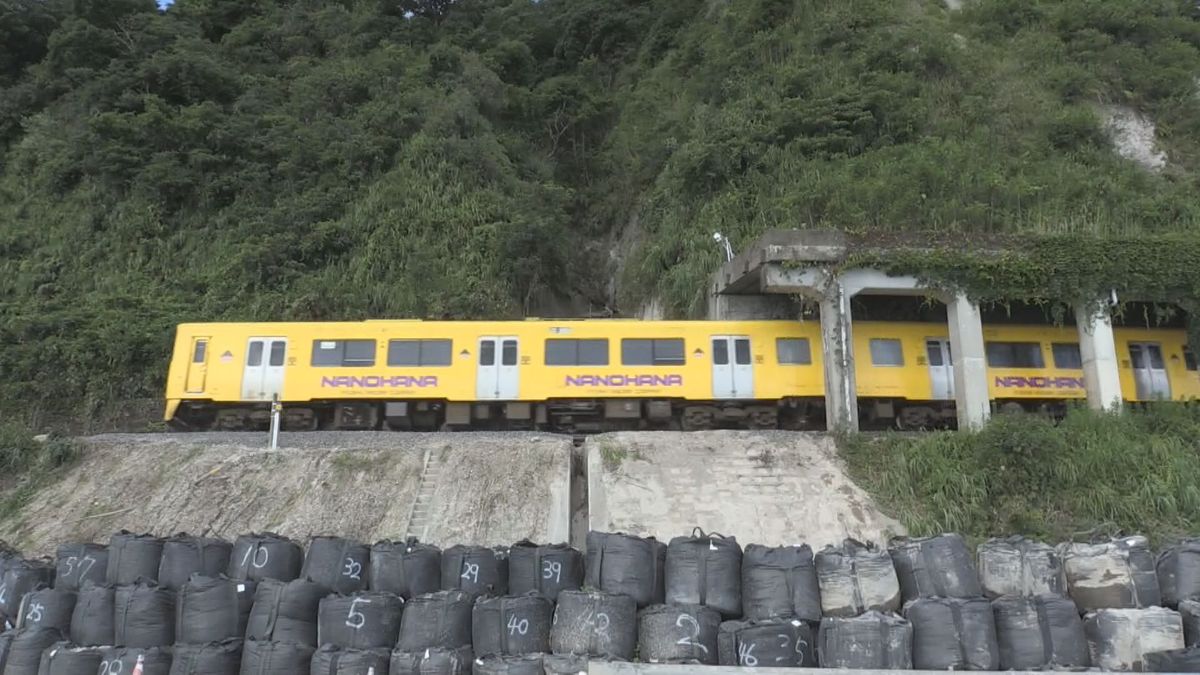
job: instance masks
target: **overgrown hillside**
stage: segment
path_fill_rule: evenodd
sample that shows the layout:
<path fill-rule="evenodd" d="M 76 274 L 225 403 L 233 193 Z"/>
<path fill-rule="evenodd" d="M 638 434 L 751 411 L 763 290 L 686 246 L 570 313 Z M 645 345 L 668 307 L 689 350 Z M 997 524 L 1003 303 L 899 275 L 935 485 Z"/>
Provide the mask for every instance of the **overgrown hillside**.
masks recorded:
<path fill-rule="evenodd" d="M 157 395 L 174 323 L 193 320 L 520 316 L 525 313 L 635 313 L 642 301 L 657 295 L 671 314 L 696 313 L 704 279 L 720 260 L 709 235 L 719 229 L 743 245 L 767 227 L 1121 233 L 1194 229 L 1198 218 L 1200 23 L 1195 3 L 1185 0 L 971 0 L 958 12 L 935 0 L 182 0 L 163 13 L 150 0 L 0 0 L 0 386 L 4 410 Z M 1126 105 L 1154 121 L 1166 167 L 1152 172 L 1117 154 L 1104 128 L 1102 105 Z"/>

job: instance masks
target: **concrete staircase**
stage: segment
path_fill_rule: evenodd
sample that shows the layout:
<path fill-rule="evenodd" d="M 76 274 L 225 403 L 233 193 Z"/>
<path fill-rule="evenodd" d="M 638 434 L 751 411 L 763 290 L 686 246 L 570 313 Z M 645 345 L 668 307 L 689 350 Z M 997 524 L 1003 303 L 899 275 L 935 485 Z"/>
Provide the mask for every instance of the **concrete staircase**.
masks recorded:
<path fill-rule="evenodd" d="M 423 541 L 427 540 L 429 530 L 432 524 L 432 507 L 436 490 L 439 484 L 442 466 L 433 448 L 427 448 L 424 454 L 423 465 L 419 487 L 410 513 L 406 530 L 406 538 L 414 537 Z"/>

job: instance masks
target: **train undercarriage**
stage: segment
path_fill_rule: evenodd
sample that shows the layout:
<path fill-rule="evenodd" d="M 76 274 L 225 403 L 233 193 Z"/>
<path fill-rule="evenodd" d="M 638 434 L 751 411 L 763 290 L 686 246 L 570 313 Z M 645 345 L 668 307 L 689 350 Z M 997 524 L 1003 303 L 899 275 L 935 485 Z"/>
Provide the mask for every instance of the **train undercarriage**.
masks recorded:
<path fill-rule="evenodd" d="M 780 401 L 687 401 L 675 399 L 561 399 L 542 402 L 494 402 L 452 403 L 440 400 L 382 401 L 316 401 L 283 405 L 281 422 L 286 431 L 339 430 L 446 431 L 469 430 L 540 430 L 565 433 L 590 433 L 624 430 L 678 430 L 745 429 L 825 430 L 825 400 L 817 398 L 793 398 Z M 859 399 L 859 419 L 862 430 L 919 430 L 952 429 L 957 425 L 954 401 L 911 401 L 899 399 Z M 270 422 L 270 405 L 266 403 L 215 404 L 203 401 L 184 401 L 169 426 L 178 431 L 244 431 L 268 429 Z M 994 401 L 994 412 L 1044 414 L 1058 419 L 1065 415 L 1068 403 L 1055 400 Z"/>
<path fill-rule="evenodd" d="M 394 401 L 317 401 L 282 405 L 281 419 L 284 431 L 343 430 L 448 431 L 459 430 L 540 430 L 568 433 L 589 433 L 622 430 L 788 429 L 813 430 L 825 428 L 824 402 L 820 399 L 789 399 L 782 401 L 686 401 L 674 399 L 560 399 L 543 402 L 494 402 L 454 403 L 438 400 Z M 170 428 L 182 431 L 232 430 L 266 430 L 270 422 L 270 405 L 244 403 L 220 404 L 198 401 L 181 402 Z"/>

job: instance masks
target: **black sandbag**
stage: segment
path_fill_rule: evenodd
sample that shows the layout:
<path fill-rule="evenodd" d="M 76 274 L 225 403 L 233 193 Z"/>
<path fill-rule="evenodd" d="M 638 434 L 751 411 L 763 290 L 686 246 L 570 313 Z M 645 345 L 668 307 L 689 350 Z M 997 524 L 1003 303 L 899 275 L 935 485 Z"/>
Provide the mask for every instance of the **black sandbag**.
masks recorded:
<path fill-rule="evenodd" d="M 554 601 L 562 590 L 578 590 L 582 587 L 584 574 L 584 561 L 581 552 L 566 544 L 539 545 L 524 539 L 512 546 L 509 552 L 509 594 L 516 596 L 536 592 Z"/>
<path fill-rule="evenodd" d="M 846 539 L 840 547 L 827 546 L 814 556 L 824 616 L 852 617 L 871 610 L 887 612 L 900 609 L 901 591 L 892 559 L 888 553 L 852 539 Z"/>
<path fill-rule="evenodd" d="M 389 669 L 390 675 L 471 675 L 474 656 L 470 647 L 462 647 L 454 649 L 434 648 L 414 651 L 396 650 L 391 653 Z"/>
<path fill-rule="evenodd" d="M 244 641 L 240 675 L 301 675 L 309 670 L 315 649 L 311 646 L 294 643 L 248 640 Z"/>
<path fill-rule="evenodd" d="M 1084 618 L 1084 630 L 1088 640 L 1092 663 L 1101 670 L 1120 671 L 1145 671 L 1144 660 L 1147 653 L 1172 651 L 1184 648 L 1183 631 L 1179 614 L 1173 610 L 1158 607 L 1139 609 L 1102 609 L 1087 614 Z"/>
<path fill-rule="evenodd" d="M 977 552 L 979 579 L 983 593 L 986 597 L 993 598 L 1009 595 L 1020 596 L 1032 596 L 1050 594 L 1067 596 L 1067 587 L 1065 573 L 1061 558 L 1056 550 L 1047 544 L 1019 536 L 991 539 L 979 545 Z"/>
<path fill-rule="evenodd" d="M 1192 648 L 1148 653 L 1144 655 L 1144 671 L 1149 672 L 1190 673 L 1200 673 L 1200 649 Z"/>
<path fill-rule="evenodd" d="M 1005 596 L 992 601 L 999 652 L 1000 668 L 1004 670 L 1031 670 L 1082 667 L 1090 666 L 1090 656 L 1082 621 L 1073 602 L 1065 597 L 1049 594 L 1032 597 Z"/>
<path fill-rule="evenodd" d="M 370 553 L 368 586 L 370 590 L 384 591 L 398 595 L 407 600 L 419 595 L 439 591 L 441 586 L 441 550 L 435 546 L 420 543 L 413 538 L 405 542 L 381 541 L 373 545 Z"/>
<path fill-rule="evenodd" d="M 585 675 L 588 670 L 588 657 L 570 654 L 562 655 L 546 654 L 543 658 L 543 667 L 545 675 Z"/>
<path fill-rule="evenodd" d="M 26 594 L 40 587 L 50 586 L 54 576 L 54 568 L 46 562 L 30 560 L 11 559 L 6 563 L 3 575 L 0 579 L 0 613 L 15 625 L 19 616 L 22 600 Z"/>
<path fill-rule="evenodd" d="M 1110 608 L 1144 608 L 1160 605 L 1161 599 L 1154 558 L 1149 548 L 1148 540 L 1141 536 L 1129 536 L 1095 544 L 1070 543 L 1059 546 L 1059 553 L 1063 560 L 1070 595 L 1081 612 Z"/>
<path fill-rule="evenodd" d="M 609 533 L 590 531 L 587 536 L 587 549 L 585 587 L 607 593 L 628 595 L 633 598 L 639 608 L 655 604 L 663 604 L 665 600 L 664 570 L 667 546 L 652 537 L 643 538 L 621 533 Z"/>
<path fill-rule="evenodd" d="M 907 670 L 912 668 L 913 629 L 908 621 L 896 615 L 870 611 L 856 617 L 825 617 L 821 622 L 818 637 L 818 652 L 820 667 L 857 670 Z"/>
<path fill-rule="evenodd" d="M 1157 560 L 1156 569 L 1161 595 L 1161 601 L 1164 606 L 1175 608 L 1184 600 L 1200 601 L 1200 539 L 1187 539 L 1162 551 Z"/>
<path fill-rule="evenodd" d="M 1179 603 L 1178 610 L 1182 621 L 1185 639 L 1185 646 L 1190 648 L 1200 646 L 1200 602 L 1196 601 L 1184 600 Z"/>
<path fill-rule="evenodd" d="M 802 667 L 816 667 L 817 661 L 815 642 L 811 627 L 805 622 L 795 619 L 786 620 L 773 619 L 753 622 L 739 621 L 726 621 L 720 625 L 717 638 L 718 660 L 721 665 L 758 668 L 775 667 L 783 668 Z"/>
<path fill-rule="evenodd" d="M 78 647 L 66 641 L 53 644 L 42 652 L 39 667 L 37 671 L 38 675 L 97 675 L 103 656 L 103 650 L 96 647 Z"/>
<path fill-rule="evenodd" d="M 255 597 L 254 582 L 247 580 L 233 580 L 223 576 L 215 578 L 196 574 L 179 589 L 176 600 L 176 642 L 184 644 L 202 644 L 221 641 L 232 638 L 241 638 L 245 635 L 249 616 Z"/>
<path fill-rule="evenodd" d="M 477 595 L 506 595 L 509 574 L 507 550 L 502 548 L 490 548 L 475 546 L 457 545 L 442 551 L 441 566 L 441 586 L 443 590 L 459 590 Z"/>
<path fill-rule="evenodd" d="M 675 537 L 668 546 L 665 562 L 665 601 L 669 604 L 696 604 L 711 607 L 728 619 L 742 616 L 741 577 L 742 551 L 735 538 L 712 533 L 706 534 L 696 527 L 690 537 Z"/>
<path fill-rule="evenodd" d="M 106 571 L 106 583 L 116 585 L 132 584 L 141 579 L 153 581 L 157 580 L 161 559 L 163 543 L 161 539 L 149 534 L 137 534 L 123 530 L 111 536 L 108 548 L 109 556 Z"/>
<path fill-rule="evenodd" d="M 73 643 L 82 646 L 105 646 L 114 644 L 115 587 L 104 584 L 94 584 L 88 580 L 78 592 L 71 619 L 70 638 Z"/>
<path fill-rule="evenodd" d="M 300 545 L 285 537 L 267 532 L 239 536 L 234 543 L 226 574 L 229 578 L 254 580 L 273 579 L 283 581 L 290 581 L 299 578 L 303 560 L 303 551 Z"/>
<path fill-rule="evenodd" d="M 528 654 L 516 656 L 489 656 L 481 658 L 477 658 L 473 665 L 473 675 L 544 675 L 542 654 Z"/>
<path fill-rule="evenodd" d="M 311 663 L 310 671 L 311 675 L 389 675 L 390 651 L 386 649 L 345 649 L 326 644 L 314 653 Z"/>
<path fill-rule="evenodd" d="M 575 654 L 631 660 L 636 650 L 637 632 L 637 604 L 631 596 L 592 591 L 562 591 L 559 596 L 551 631 L 551 652 L 558 654 Z"/>
<path fill-rule="evenodd" d="M 216 577 L 226 572 L 232 552 L 232 544 L 226 540 L 179 534 L 164 540 L 158 575 L 158 582 L 161 586 L 177 591 L 196 574 L 206 577 Z"/>
<path fill-rule="evenodd" d="M 37 675 L 43 652 L 57 643 L 62 642 L 65 637 L 57 629 L 49 628 L 28 628 L 11 631 L 11 638 L 3 665 L 3 675 Z"/>
<path fill-rule="evenodd" d="M 746 620 L 793 617 L 815 623 L 821 619 L 821 599 L 812 550 L 808 545 L 773 547 L 750 544 L 744 550 L 742 560 L 742 594 L 743 616 Z"/>
<path fill-rule="evenodd" d="M 994 618 L 990 602 L 981 598 L 920 598 L 904 606 L 904 616 L 913 626 L 913 667 L 919 670 L 997 670 L 999 666 L 999 653 Z"/>
<path fill-rule="evenodd" d="M 265 579 L 257 583 L 252 609 L 247 621 L 246 639 L 262 642 L 275 642 L 303 644 L 315 648 L 318 644 L 318 621 L 319 605 L 325 594 L 322 588 L 313 582 L 300 579 L 286 582 L 273 579 Z"/>
<path fill-rule="evenodd" d="M 97 584 L 105 584 L 109 557 L 107 545 L 92 543 L 70 543 L 59 546 L 56 553 L 56 571 L 54 587 L 63 590 L 79 590 L 85 582 L 90 581 Z"/>
<path fill-rule="evenodd" d="M 952 532 L 931 537 L 919 538 L 895 538 L 891 541 L 889 549 L 901 589 L 902 603 L 925 597 L 975 598 L 983 594 L 971 553 L 960 535 Z"/>
<path fill-rule="evenodd" d="M 167 649 L 156 647 L 149 648 L 113 647 L 104 650 L 100 667 L 97 674 L 122 675 L 132 674 L 137 666 L 141 666 L 143 675 L 169 675 L 172 661 L 171 652 Z"/>
<path fill-rule="evenodd" d="M 549 652 L 549 636 L 553 619 L 554 603 L 546 597 L 532 593 L 524 596 L 510 596 L 478 599 L 473 607 L 472 622 L 473 651 L 477 657 L 496 655 L 517 655 Z"/>
<path fill-rule="evenodd" d="M 239 675 L 243 645 L 242 640 L 234 638 L 203 644 L 176 644 L 173 649 L 170 675 Z"/>
<path fill-rule="evenodd" d="M 366 588 L 370 555 L 370 548 L 362 543 L 338 537 L 318 536 L 311 539 L 300 576 L 309 579 L 319 584 L 331 593 L 346 594 L 354 593 Z"/>
<path fill-rule="evenodd" d="M 72 616 L 78 595 L 73 591 L 48 588 L 39 588 L 24 595 L 18 618 L 17 627 L 22 628 L 44 627 L 56 629 L 65 636 L 69 635 Z"/>
<path fill-rule="evenodd" d="M 640 610 L 638 617 L 638 652 L 640 661 L 652 663 L 691 663 L 714 664 L 718 662 L 717 636 L 721 620 L 720 613 L 709 607 L 698 605 L 659 605 Z"/>
<path fill-rule="evenodd" d="M 408 652 L 436 648 L 452 649 L 472 645 L 472 616 L 474 597 L 462 591 L 440 591 L 415 597 L 407 603 L 402 618 L 397 648 Z"/>
<path fill-rule="evenodd" d="M 393 594 L 375 591 L 363 591 L 350 595 L 330 595 L 320 601 L 318 617 L 318 643 L 348 649 L 390 649 L 395 646 L 400 628 L 404 600 Z"/>
<path fill-rule="evenodd" d="M 114 598 L 114 644 L 134 648 L 168 647 L 175 642 L 175 593 L 150 581 L 116 587 Z"/>

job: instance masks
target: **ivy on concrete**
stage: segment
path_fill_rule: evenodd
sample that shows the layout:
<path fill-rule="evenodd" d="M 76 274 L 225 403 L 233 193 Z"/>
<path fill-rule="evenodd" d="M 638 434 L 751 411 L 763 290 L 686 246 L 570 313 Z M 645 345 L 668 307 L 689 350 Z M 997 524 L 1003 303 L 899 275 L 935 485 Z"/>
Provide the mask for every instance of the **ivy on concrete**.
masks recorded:
<path fill-rule="evenodd" d="M 953 242 L 933 237 L 913 237 L 907 242 L 881 242 L 876 238 L 854 237 L 849 246 L 844 268 L 870 267 L 896 276 L 914 276 L 931 288 L 948 292 L 959 292 L 984 305 L 1020 301 L 1047 307 L 1051 315 L 1060 321 L 1068 309 L 1084 311 L 1102 309 L 1115 292 L 1118 303 L 1114 311 L 1119 315 L 1127 311 L 1132 303 L 1142 303 L 1152 308 L 1145 320 L 1151 325 L 1171 318 L 1179 310 L 1186 312 L 1190 341 L 1194 347 L 1200 344 L 1200 239 L 1190 233 L 1131 237 L 1103 237 L 1080 235 L 1039 235 L 992 237 L 968 237 Z"/>

